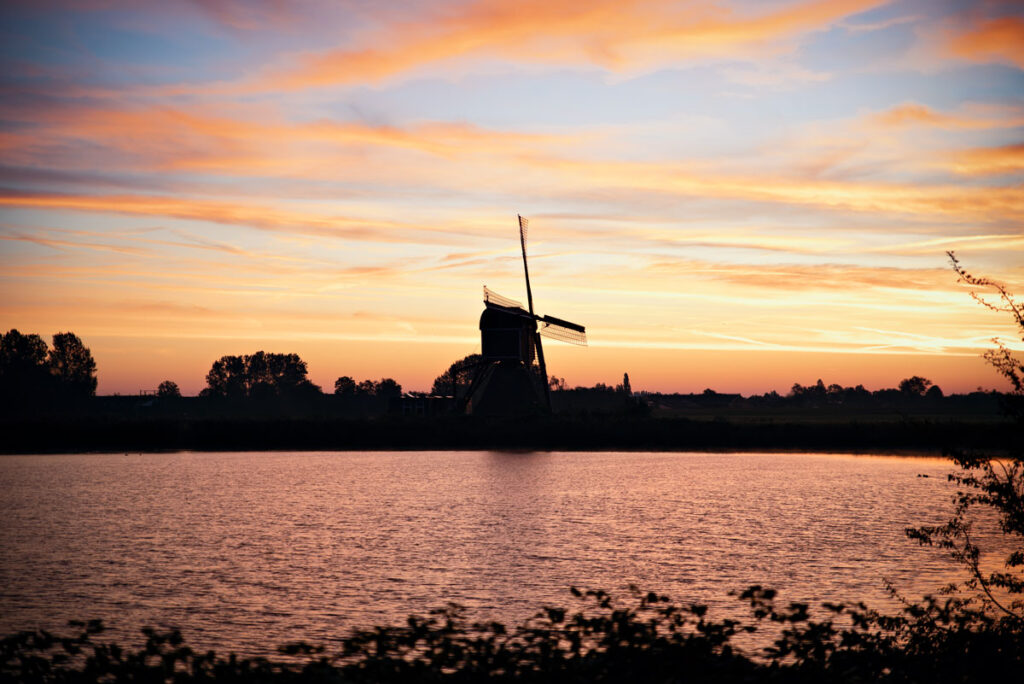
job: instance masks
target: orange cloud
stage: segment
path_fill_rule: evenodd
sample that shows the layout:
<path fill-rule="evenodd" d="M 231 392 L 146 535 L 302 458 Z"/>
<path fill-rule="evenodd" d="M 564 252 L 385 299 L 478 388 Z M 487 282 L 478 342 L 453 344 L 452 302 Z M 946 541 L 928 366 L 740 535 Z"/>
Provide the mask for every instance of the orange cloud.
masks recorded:
<path fill-rule="evenodd" d="M 946 268 L 919 269 L 832 265 L 767 265 L 747 266 L 735 264 L 720 264 L 689 260 L 673 260 L 661 259 L 650 264 L 649 268 L 652 272 L 664 274 L 682 274 L 716 279 L 760 290 L 767 288 L 785 290 L 836 290 L 845 291 L 866 288 L 884 288 L 917 290 L 954 291 Z"/>
<path fill-rule="evenodd" d="M 813 137 L 814 160 L 801 155 L 787 161 L 802 144 L 782 146 L 783 155 L 760 168 L 749 163 L 731 171 L 720 164 L 628 161 L 585 158 L 585 143 L 602 137 L 594 133 L 563 135 L 490 130 L 468 124 L 427 122 L 403 128 L 327 121 L 292 123 L 273 118 L 268 123 L 181 109 L 78 109 L 41 111 L 34 126 L 19 127 L 0 139 L 0 150 L 8 162 L 30 167 L 48 162 L 54 144 L 65 168 L 95 168 L 102 148 L 112 157 L 98 163 L 105 171 L 205 171 L 236 177 L 265 175 L 296 182 L 303 180 L 355 181 L 372 191 L 394 194 L 403 186 L 463 192 L 469 187 L 501 187 L 506 191 L 561 198 L 599 189 L 610 200 L 638 201 L 645 192 L 812 206 L 868 212 L 950 216 L 973 220 L 1020 220 L 1024 213 L 1024 200 L 1015 188 L 883 183 L 823 178 L 838 166 L 862 163 L 864 151 L 848 136 L 822 140 Z M 443 233 L 396 222 L 342 218 L 320 209 L 276 209 L 265 202 L 189 200 L 150 196 L 38 195 L 15 193 L 0 202 L 20 202 L 41 208 L 55 202 L 71 209 L 168 216 L 365 240 L 432 242 Z M 951 128 L 1010 127 L 1024 122 L 1019 108 L 968 107 L 957 113 L 943 113 L 912 102 L 869 117 L 879 127 L 904 127 L 910 125 Z M 952 165 L 945 159 L 939 164 L 958 173 L 975 175 L 1009 173 L 1020 168 L 1019 146 L 963 152 Z M 890 167 L 912 163 L 916 155 L 910 149 L 893 161 L 889 142 L 873 162 Z M 933 169 L 936 163 L 919 151 L 920 163 Z M 579 157 L 563 154 L 568 147 L 579 147 Z"/>
<path fill-rule="evenodd" d="M 431 241 L 437 241 L 446 231 L 396 222 L 362 219 L 308 211 L 278 209 L 271 206 L 222 201 L 136 195 L 81 195 L 8 192 L 0 195 L 0 206 L 149 215 L 245 226 L 269 230 L 279 230 L 303 234 L 326 236 L 355 240 L 373 240 L 385 242 L 408 241 L 411 233 L 417 233 Z"/>
<path fill-rule="evenodd" d="M 370 47 L 299 56 L 297 66 L 269 70 L 254 86 L 282 90 L 377 81 L 423 66 L 469 55 L 509 58 L 530 62 L 583 63 L 618 70 L 662 64 L 672 60 L 736 55 L 741 51 L 765 51 L 769 45 L 882 4 L 884 0 L 816 0 L 753 16 L 738 15 L 708 2 L 688 3 L 681 8 L 664 0 L 593 0 L 574 2 L 551 2 L 547 0 L 482 0 L 440 15 L 392 26 L 380 34 L 365 38 Z"/>
<path fill-rule="evenodd" d="M 821 180 L 779 175 L 730 173 L 666 162 L 595 161 L 544 155 L 519 155 L 506 158 L 499 169 L 491 169 L 508 189 L 546 197 L 563 197 L 581 192 L 599 193 L 607 201 L 640 202 L 645 194 L 686 196 L 807 206 L 833 210 L 920 216 L 941 216 L 959 221 L 1024 221 L 1024 196 L 1017 187 L 986 187 Z M 438 228 L 424 224 L 336 215 L 333 204 L 309 203 L 283 208 L 261 202 L 194 199 L 145 195 L 34 194 L 10 191 L 0 197 L 0 205 L 164 216 L 246 226 L 268 230 L 360 240 L 420 243 L 451 242 L 454 235 L 485 234 L 490 228 L 484 224 L 464 224 L 456 228 Z M 453 187 L 478 167 L 454 167 L 432 182 L 433 187 Z M 1019 150 L 1006 150 L 1002 168 L 1019 163 Z M 401 182 L 404 169 L 395 169 L 391 183 Z"/>
<path fill-rule="evenodd" d="M 1024 234 L 990 234 L 934 238 L 925 240 L 919 240 L 869 249 L 867 251 L 872 252 L 898 254 L 935 254 L 937 250 L 946 250 L 955 249 L 958 253 L 966 251 L 997 251 L 1006 252 L 1024 249 Z"/>
<path fill-rule="evenodd" d="M 335 169 L 344 160 L 338 155 L 348 152 L 355 167 L 366 147 L 393 149 L 441 157 L 474 156 L 515 152 L 538 146 L 552 147 L 569 143 L 578 136 L 562 136 L 492 130 L 461 122 L 426 122 L 403 128 L 324 120 L 300 123 L 255 121 L 170 108 L 158 107 L 138 109 L 71 108 L 33 114 L 24 127 L 0 135 L 0 150 L 9 162 L 31 165 L 55 148 L 63 155 L 65 166 L 78 145 L 87 148 L 85 164 L 93 168 L 97 145 L 122 156 L 121 164 L 135 168 L 220 170 L 245 175 L 276 170 L 279 176 L 330 161 Z"/>
<path fill-rule="evenodd" d="M 951 166 L 954 171 L 967 175 L 998 175 L 1024 171 L 1024 143 L 994 147 L 976 148 L 960 152 L 952 161 Z"/>
<path fill-rule="evenodd" d="M 954 55 L 977 62 L 1002 61 L 1011 63 L 1020 68 L 1024 68 L 1024 19 L 1009 16 L 992 19 L 970 27 L 954 36 L 950 41 L 949 48 Z"/>
<path fill-rule="evenodd" d="M 74 249 L 85 249 L 123 254 L 140 255 L 144 253 L 142 250 L 121 245 L 115 245 L 92 242 L 63 240 L 48 238 L 36 235 L 14 234 L 4 235 L 0 234 L 0 240 L 27 242 L 57 249 L 69 248 Z"/>
<path fill-rule="evenodd" d="M 965 220 L 991 220 L 997 217 L 1015 221 L 1024 220 L 1024 196 L 1017 187 L 978 187 L 852 182 L 701 172 L 692 171 L 684 165 L 652 162 L 588 162 L 576 160 L 543 158 L 531 160 L 536 174 L 553 173 L 572 178 L 576 184 L 587 183 L 592 188 L 647 191 L 660 193 L 813 206 L 831 209 L 918 215 L 942 215 Z"/>
<path fill-rule="evenodd" d="M 1024 126 L 1024 112 L 1018 107 L 969 106 L 963 112 L 951 113 L 940 112 L 921 104 L 911 102 L 871 115 L 868 120 L 884 127 L 899 128 L 917 126 L 947 129 L 991 129 L 1014 128 Z"/>
<path fill-rule="evenodd" d="M 908 103 L 877 114 L 872 118 L 877 122 L 883 125 L 895 127 L 916 124 L 943 126 L 956 125 L 960 121 L 955 117 L 941 114 L 930 108 L 920 104 Z"/>

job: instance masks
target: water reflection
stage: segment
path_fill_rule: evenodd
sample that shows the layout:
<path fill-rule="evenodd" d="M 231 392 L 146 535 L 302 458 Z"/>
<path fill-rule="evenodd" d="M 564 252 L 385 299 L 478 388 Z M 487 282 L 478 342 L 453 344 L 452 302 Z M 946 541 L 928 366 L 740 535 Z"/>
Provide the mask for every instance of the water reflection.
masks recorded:
<path fill-rule="evenodd" d="M 0 458 L 4 525 L 0 530 L 0 628 L 56 627 L 69 618 L 103 617 L 129 633 L 144 624 L 178 625 L 187 629 L 196 645 L 236 648 L 246 652 L 299 637 L 322 642 L 346 627 L 396 622 L 412 611 L 424 611 L 450 600 L 466 604 L 485 617 L 520 620 L 545 603 L 566 603 L 569 585 L 621 590 L 632 583 L 686 600 L 709 600 L 734 609 L 725 592 L 756 582 L 778 587 L 786 600 L 861 599 L 884 602 L 883 577 L 911 593 L 933 589 L 949 579 L 950 566 L 937 554 L 904 539 L 903 526 L 941 521 L 948 509 L 947 462 L 936 459 L 866 458 L 839 455 L 486 452 L 400 452 L 33 456 Z"/>

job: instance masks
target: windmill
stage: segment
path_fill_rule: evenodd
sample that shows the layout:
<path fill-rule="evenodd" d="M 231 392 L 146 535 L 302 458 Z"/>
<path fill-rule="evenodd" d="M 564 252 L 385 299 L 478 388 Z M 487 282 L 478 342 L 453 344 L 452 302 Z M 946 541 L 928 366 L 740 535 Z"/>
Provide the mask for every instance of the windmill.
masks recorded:
<path fill-rule="evenodd" d="M 537 315 L 534 311 L 526 251 L 528 220 L 518 215 L 519 230 L 526 285 L 528 309 L 524 309 L 520 302 L 502 296 L 483 286 L 485 310 L 480 317 L 481 343 L 481 357 L 466 393 L 461 402 L 463 409 L 471 413 L 509 413 L 536 410 L 552 410 L 546 365 L 541 340 L 542 336 L 581 346 L 587 345 L 585 326 L 547 315 Z"/>

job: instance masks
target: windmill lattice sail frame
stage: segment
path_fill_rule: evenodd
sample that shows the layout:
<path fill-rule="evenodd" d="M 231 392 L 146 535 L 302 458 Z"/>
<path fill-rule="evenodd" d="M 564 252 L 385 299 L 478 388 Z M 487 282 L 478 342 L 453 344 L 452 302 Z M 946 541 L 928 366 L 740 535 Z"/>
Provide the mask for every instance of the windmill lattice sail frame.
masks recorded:
<path fill-rule="evenodd" d="M 546 337 L 579 346 L 587 346 L 587 340 L 585 329 L 581 326 L 549 316 L 538 317 L 539 327 L 539 333 Z"/>
<path fill-rule="evenodd" d="M 506 308 L 519 309 L 523 309 L 521 302 L 505 297 L 491 290 L 485 285 L 483 288 L 483 300 L 485 304 L 494 304 Z"/>

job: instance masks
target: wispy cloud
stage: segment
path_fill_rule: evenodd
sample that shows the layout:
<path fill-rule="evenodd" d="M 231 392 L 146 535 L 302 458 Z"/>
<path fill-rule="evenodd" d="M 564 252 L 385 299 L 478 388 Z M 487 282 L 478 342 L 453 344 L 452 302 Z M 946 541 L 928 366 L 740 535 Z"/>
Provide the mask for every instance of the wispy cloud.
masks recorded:
<path fill-rule="evenodd" d="M 953 55 L 977 62 L 995 61 L 1006 62 L 1024 68 L 1024 18 L 1017 16 L 1001 16 L 977 22 L 969 22 L 964 26 L 955 30 L 948 43 L 948 48 Z"/>
<path fill-rule="evenodd" d="M 969 175 L 999 175 L 1024 172 L 1024 143 L 1015 144 L 993 147 L 975 148 L 961 151 L 956 154 L 950 164 L 951 168 L 958 173 Z"/>
<path fill-rule="evenodd" d="M 535 0 L 479 0 L 420 18 L 397 22 L 363 40 L 368 47 L 340 49 L 322 53 L 297 56 L 294 66 L 269 69 L 250 87 L 286 90 L 332 85 L 374 82 L 422 67 L 461 57 L 494 57 L 535 63 L 590 64 L 613 70 L 627 70 L 665 64 L 674 60 L 766 53 L 778 50 L 777 44 L 799 33 L 828 26 L 832 22 L 882 4 L 879 0 L 834 0 L 802 2 L 779 9 L 750 13 L 733 12 L 709 1 L 690 3 L 683 7 L 662 0 L 563 2 L 554 3 Z"/>
<path fill-rule="evenodd" d="M 977 129 L 981 130 L 1015 128 L 1024 126 L 1024 108 L 1007 106 L 974 106 L 963 112 L 947 113 L 918 103 L 908 102 L 870 116 L 868 120 L 884 127 L 900 128 L 919 126 L 949 129 Z"/>
<path fill-rule="evenodd" d="M 917 22 L 920 18 L 915 15 L 903 15 L 880 21 L 859 23 L 848 21 L 839 22 L 837 25 L 850 32 L 855 34 L 885 30 L 892 27 Z"/>
<path fill-rule="evenodd" d="M 444 243 L 451 244 L 459 231 L 414 224 L 338 215 L 325 210 L 318 211 L 280 208 L 262 204 L 155 196 L 131 195 L 84 195 L 28 193 L 0 189 L 0 206 L 158 216 L 250 227 L 259 229 L 359 241 Z"/>

